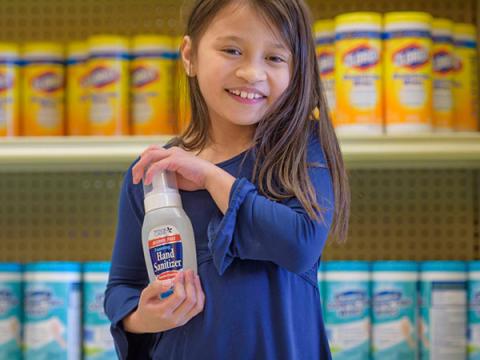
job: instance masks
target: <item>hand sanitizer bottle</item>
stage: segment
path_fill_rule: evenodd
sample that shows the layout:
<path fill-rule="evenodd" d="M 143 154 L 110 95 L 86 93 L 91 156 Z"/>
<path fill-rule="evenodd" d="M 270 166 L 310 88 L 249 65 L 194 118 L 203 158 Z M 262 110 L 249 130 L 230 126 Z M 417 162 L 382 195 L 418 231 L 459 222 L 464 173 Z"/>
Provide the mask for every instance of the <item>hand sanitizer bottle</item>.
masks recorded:
<path fill-rule="evenodd" d="M 142 246 L 150 283 L 158 279 L 163 281 L 173 279 L 178 272 L 187 269 L 191 269 L 197 274 L 197 261 L 195 243 L 191 221 L 183 209 L 177 186 L 175 173 L 167 171 L 160 171 L 154 175 L 151 185 L 144 185 L 144 199 L 145 215 L 142 230 Z M 160 295 L 162 299 L 169 296 L 174 290 L 170 290 Z"/>

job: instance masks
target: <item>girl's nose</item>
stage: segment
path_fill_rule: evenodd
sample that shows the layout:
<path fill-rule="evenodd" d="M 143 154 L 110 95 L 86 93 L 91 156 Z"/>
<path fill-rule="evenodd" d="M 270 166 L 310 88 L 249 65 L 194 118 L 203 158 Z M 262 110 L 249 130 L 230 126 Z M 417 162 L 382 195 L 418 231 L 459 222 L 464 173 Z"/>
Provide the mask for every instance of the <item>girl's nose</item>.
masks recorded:
<path fill-rule="evenodd" d="M 265 81 L 267 78 L 265 71 L 259 66 L 254 64 L 250 64 L 248 65 L 242 66 L 238 68 L 236 72 L 236 76 L 243 79 L 249 83 L 256 83 L 261 81 Z"/>

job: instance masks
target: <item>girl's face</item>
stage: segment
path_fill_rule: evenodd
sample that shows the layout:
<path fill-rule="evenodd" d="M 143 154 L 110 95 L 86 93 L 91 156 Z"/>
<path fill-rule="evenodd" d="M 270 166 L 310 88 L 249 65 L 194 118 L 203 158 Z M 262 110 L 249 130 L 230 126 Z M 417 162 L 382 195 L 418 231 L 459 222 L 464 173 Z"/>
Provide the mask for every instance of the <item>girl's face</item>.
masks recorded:
<path fill-rule="evenodd" d="M 291 53 L 278 32 L 273 26 L 269 26 L 262 17 L 248 5 L 237 5 L 230 5 L 218 13 L 209 25 L 199 42 L 195 60 L 193 64 L 193 75 L 197 76 L 201 92 L 207 104 L 212 125 L 221 122 L 227 122 L 234 125 L 251 126 L 258 123 L 267 110 L 280 96 L 288 86 L 291 74 L 292 59 Z"/>

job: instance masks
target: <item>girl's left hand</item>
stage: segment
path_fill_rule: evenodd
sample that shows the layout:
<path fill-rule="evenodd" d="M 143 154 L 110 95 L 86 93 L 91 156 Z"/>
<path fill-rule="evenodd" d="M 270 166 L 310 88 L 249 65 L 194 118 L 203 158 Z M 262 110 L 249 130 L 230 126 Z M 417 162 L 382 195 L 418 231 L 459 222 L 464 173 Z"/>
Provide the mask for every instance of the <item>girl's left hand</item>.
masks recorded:
<path fill-rule="evenodd" d="M 178 187 L 183 190 L 192 191 L 205 189 L 207 178 L 211 172 L 215 170 L 215 165 L 188 152 L 178 147 L 173 147 L 166 149 L 158 145 L 152 145 L 143 152 L 140 159 L 132 169 L 133 182 L 136 184 L 143 180 L 146 185 L 150 184 L 155 173 L 162 170 L 168 170 L 176 173 Z M 148 172 L 144 172 L 148 167 Z"/>

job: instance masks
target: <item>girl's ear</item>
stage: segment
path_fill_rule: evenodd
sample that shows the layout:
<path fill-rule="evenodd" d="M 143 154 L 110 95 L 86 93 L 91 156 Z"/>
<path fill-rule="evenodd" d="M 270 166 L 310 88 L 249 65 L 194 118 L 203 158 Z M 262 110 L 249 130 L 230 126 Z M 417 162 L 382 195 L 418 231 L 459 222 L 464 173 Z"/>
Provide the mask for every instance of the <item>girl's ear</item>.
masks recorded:
<path fill-rule="evenodd" d="M 182 60 L 187 76 L 192 77 L 196 76 L 195 75 L 194 66 L 193 67 L 192 48 L 192 44 L 190 36 L 184 36 L 182 44 L 180 48 L 180 49 Z"/>

